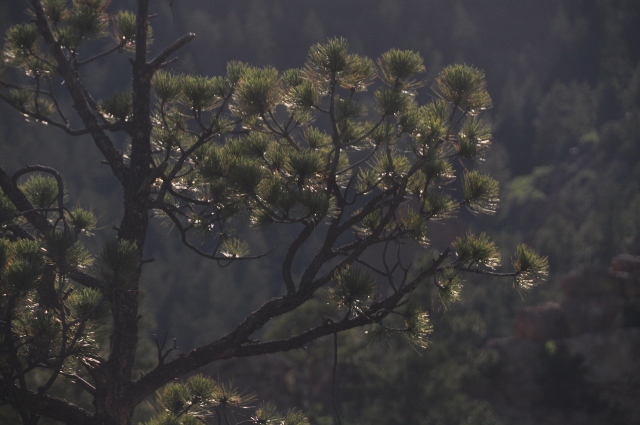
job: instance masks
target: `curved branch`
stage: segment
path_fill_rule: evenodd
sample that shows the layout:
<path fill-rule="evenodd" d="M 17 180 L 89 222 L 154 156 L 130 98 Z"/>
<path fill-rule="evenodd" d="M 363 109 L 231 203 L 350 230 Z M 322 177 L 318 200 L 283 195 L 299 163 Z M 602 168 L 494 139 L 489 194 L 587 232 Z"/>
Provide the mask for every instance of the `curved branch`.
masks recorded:
<path fill-rule="evenodd" d="M 299 249 L 313 232 L 314 226 L 308 223 L 305 223 L 305 227 L 292 243 L 289 248 L 283 262 L 282 269 L 283 277 L 285 281 L 285 286 L 289 292 L 293 292 L 296 290 L 291 271 L 294 257 Z"/>
<path fill-rule="evenodd" d="M 46 218 L 36 210 L 23 193 L 6 173 L 4 169 L 0 166 L 0 188 L 4 194 L 9 199 L 19 212 L 24 212 L 24 217 L 42 233 L 46 233 L 52 230 L 52 226 Z"/>
<path fill-rule="evenodd" d="M 53 225 L 41 214 L 32 205 L 21 190 L 15 184 L 2 167 L 0 165 L 0 188 L 4 194 L 29 222 L 32 225 L 41 233 L 47 233 L 53 231 Z M 99 290 L 102 286 L 99 280 L 82 271 L 76 269 L 67 272 L 68 276 L 75 281 L 87 287 Z M 22 238 L 33 239 L 32 235 L 19 228 L 17 229 L 11 229 L 15 234 L 18 233 Z"/>
<path fill-rule="evenodd" d="M 38 171 L 48 173 L 53 175 L 56 180 L 58 188 L 57 201 L 58 199 L 58 207 L 57 209 L 61 218 L 64 220 L 64 184 L 62 178 L 58 172 L 54 169 L 50 167 L 46 166 L 38 165 L 27 165 L 27 166 L 15 172 L 11 179 L 12 184 L 17 188 L 17 181 L 19 177 L 27 173 Z"/>

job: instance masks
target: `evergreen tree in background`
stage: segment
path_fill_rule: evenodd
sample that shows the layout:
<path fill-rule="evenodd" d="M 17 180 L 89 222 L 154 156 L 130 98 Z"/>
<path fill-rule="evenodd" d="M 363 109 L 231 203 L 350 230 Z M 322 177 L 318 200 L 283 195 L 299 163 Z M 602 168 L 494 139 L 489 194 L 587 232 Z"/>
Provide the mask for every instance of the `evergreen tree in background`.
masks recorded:
<path fill-rule="evenodd" d="M 422 58 L 415 52 L 392 49 L 375 61 L 349 52 L 347 42 L 339 37 L 311 47 L 304 67 L 281 72 L 231 61 L 223 78 L 167 72 L 173 54 L 196 36 L 188 33 L 151 57 L 148 0 L 137 1 L 137 10 L 106 14 L 107 0 L 31 0 L 32 22 L 11 26 L 5 37 L 0 98 L 26 117 L 72 136 L 89 136 L 123 190 L 122 219 L 114 238 L 93 254 L 81 242 L 98 222 L 91 210 L 67 206 L 63 170 L 32 164 L 9 174 L 0 167 L 0 342 L 0 401 L 13 407 L 25 424 L 36 424 L 42 416 L 70 424 L 130 424 L 137 405 L 158 391 L 158 415 L 149 423 L 168 424 L 228 421 L 253 399 L 199 374 L 181 383 L 171 382 L 215 361 L 293 350 L 321 337 L 368 325 L 382 334 L 404 333 L 415 346 L 426 347 L 431 328 L 423 297 L 411 297 L 416 288 L 432 285 L 443 308 L 458 298 L 464 272 L 510 278 L 519 291 L 525 291 L 546 275 L 546 261 L 522 244 L 515 250 L 510 271 L 501 272 L 498 250 L 485 234 L 462 234 L 448 247 L 429 247 L 428 223 L 449 218 L 462 207 L 483 215 L 495 212 L 499 184 L 493 179 L 469 168 L 490 147 L 490 127 L 477 116 L 492 105 L 482 71 L 465 65 L 447 66 L 432 84 L 435 100 L 423 105 L 417 104 L 417 90 L 424 87 Z M 178 356 L 176 346 L 157 341 L 157 362 L 138 376 L 134 375 L 140 328 L 140 284 L 144 269 L 154 265 L 144 258 L 150 219 L 156 217 L 171 223 L 187 250 L 222 265 L 266 257 L 270 252 L 255 252 L 243 226 L 293 228 L 294 238 L 276 242 L 287 247 L 281 262 L 281 294 L 268 300 L 222 337 Z M 86 66 L 106 56 L 131 53 L 131 89 L 96 101 L 87 84 Z M 325 297 L 335 308 L 316 323 L 276 339 L 252 340 L 270 320 L 294 311 L 314 297 Z M 294 410 L 283 416 L 267 402 L 238 422 L 306 424 L 305 416 Z M 66 386 L 79 387 L 93 403 L 80 406 L 77 399 L 52 396 Z M 404 257 L 412 250 L 421 250 L 426 260 L 414 267 Z M 108 49 L 95 52 L 95 39 L 113 37 Z M 360 93 L 372 89 L 373 98 Z"/>

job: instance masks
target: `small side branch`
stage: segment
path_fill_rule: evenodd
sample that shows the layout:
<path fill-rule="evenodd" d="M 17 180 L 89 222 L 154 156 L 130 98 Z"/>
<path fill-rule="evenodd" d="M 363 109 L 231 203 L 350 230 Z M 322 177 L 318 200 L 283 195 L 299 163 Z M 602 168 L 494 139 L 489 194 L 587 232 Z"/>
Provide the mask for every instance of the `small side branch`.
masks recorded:
<path fill-rule="evenodd" d="M 191 41 L 196 37 L 195 33 L 189 33 L 176 40 L 168 46 L 154 58 L 148 64 L 153 71 L 161 68 L 170 55 L 171 55 L 178 50 Z"/>
<path fill-rule="evenodd" d="M 178 349 L 177 341 L 178 340 L 174 338 L 172 347 L 165 350 L 165 346 L 167 341 L 168 335 L 168 331 L 166 331 L 161 344 L 158 339 L 155 340 L 157 350 L 158 364 L 160 365 L 164 364 L 165 360 L 170 353 Z"/>
<path fill-rule="evenodd" d="M 33 113 L 28 111 L 24 108 L 11 102 L 10 99 L 1 93 L 0 94 L 0 99 L 24 115 L 51 126 L 62 129 L 68 134 L 74 136 L 78 136 L 88 134 L 91 132 L 87 129 L 74 129 L 69 126 L 68 123 L 62 123 L 58 122 L 38 113 Z M 60 109 L 58 109 L 59 113 L 63 116 Z"/>
<path fill-rule="evenodd" d="M 92 395 L 95 395 L 95 387 L 85 380 L 78 375 L 66 373 L 61 371 L 60 375 L 68 379 L 73 383 L 77 385 Z"/>
<path fill-rule="evenodd" d="M 123 42 L 122 42 L 117 45 L 103 52 L 97 54 L 85 60 L 76 62 L 77 65 L 80 66 L 90 63 L 102 57 L 119 50 L 123 48 L 125 43 Z"/>

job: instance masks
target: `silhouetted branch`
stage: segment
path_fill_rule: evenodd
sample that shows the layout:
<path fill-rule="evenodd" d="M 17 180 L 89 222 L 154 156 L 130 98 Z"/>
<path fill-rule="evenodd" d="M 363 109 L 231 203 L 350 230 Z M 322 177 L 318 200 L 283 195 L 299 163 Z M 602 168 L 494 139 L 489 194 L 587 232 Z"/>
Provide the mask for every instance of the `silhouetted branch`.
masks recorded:
<path fill-rule="evenodd" d="M 195 33 L 189 33 L 176 40 L 159 53 L 155 58 L 151 60 L 148 64 L 152 70 L 159 69 L 171 54 L 172 54 L 191 41 L 196 37 Z"/>

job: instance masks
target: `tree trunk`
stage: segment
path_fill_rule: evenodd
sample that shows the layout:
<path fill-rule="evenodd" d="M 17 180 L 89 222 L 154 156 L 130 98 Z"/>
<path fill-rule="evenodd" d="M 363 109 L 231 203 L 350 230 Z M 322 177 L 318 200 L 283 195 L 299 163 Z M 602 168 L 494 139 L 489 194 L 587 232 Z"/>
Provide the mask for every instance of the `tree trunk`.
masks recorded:
<path fill-rule="evenodd" d="M 128 174 L 128 180 L 124 185 L 124 211 L 118 234 L 118 239 L 136 243 L 140 257 L 142 258 L 148 227 L 148 213 L 149 191 L 152 180 L 151 134 L 150 107 L 151 79 L 153 73 L 146 62 L 148 21 L 148 0 L 138 1 L 137 19 L 136 52 L 133 67 L 133 124 L 131 152 Z M 104 381 L 96 386 L 96 425 L 130 425 L 135 407 L 131 395 L 132 371 L 134 365 L 138 339 L 138 287 L 142 268 L 140 263 L 138 268 L 134 286 L 129 289 L 115 292 L 112 299 L 113 332 L 108 360 L 102 374 Z"/>

